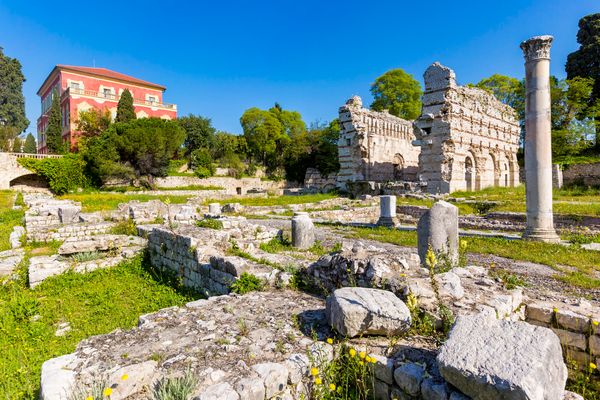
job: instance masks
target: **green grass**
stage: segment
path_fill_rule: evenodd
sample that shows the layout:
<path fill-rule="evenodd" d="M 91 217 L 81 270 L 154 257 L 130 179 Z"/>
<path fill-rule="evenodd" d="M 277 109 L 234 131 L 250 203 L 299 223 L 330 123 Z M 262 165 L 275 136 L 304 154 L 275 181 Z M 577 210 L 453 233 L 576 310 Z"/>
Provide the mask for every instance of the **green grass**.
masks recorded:
<path fill-rule="evenodd" d="M 213 190 L 224 190 L 224 188 L 219 186 L 215 186 L 209 185 L 208 186 L 202 185 L 187 185 L 189 186 L 171 187 L 157 187 L 156 190 L 188 190 L 192 191 Z"/>
<path fill-rule="evenodd" d="M 554 189 L 553 194 L 553 210 L 554 214 L 600 216 L 600 190 L 596 189 L 577 187 Z M 478 201 L 489 201 L 498 202 L 497 206 L 493 207 L 491 211 L 499 211 L 522 212 L 526 212 L 525 195 L 525 186 L 523 185 L 513 188 L 506 188 L 502 187 L 488 188 L 474 192 L 460 191 L 452 193 L 451 196 L 457 198 L 462 197 L 472 199 Z M 461 213 L 476 213 L 476 207 L 470 204 L 464 204 L 457 204 Z M 579 203 L 590 203 L 588 204 L 577 204 Z"/>
<path fill-rule="evenodd" d="M 175 305 L 181 305 L 194 299 L 193 295 L 175 289 L 164 280 L 153 278 L 141 256 L 114 268 L 97 270 L 86 274 L 68 273 L 50 278 L 32 290 L 25 287 L 24 280 L 0 285 L 0 347 L 3 351 L 0 360 L 0 391 L 6 399 L 36 399 L 39 389 L 40 369 L 43 361 L 74 351 L 78 342 L 87 337 L 110 332 L 117 328 L 129 329 L 135 326 L 140 315 Z M 62 337 L 55 337 L 56 324 L 69 321 L 72 330 Z M 39 319 L 31 320 L 38 315 Z"/>
<path fill-rule="evenodd" d="M 24 210 L 12 210 L 13 203 L 15 198 L 15 193 L 8 190 L 0 191 L 0 251 L 11 249 L 9 238 L 14 226 L 22 224 L 22 220 L 24 215 Z"/>
<path fill-rule="evenodd" d="M 134 200 L 144 202 L 157 199 L 164 202 L 168 200 L 173 204 L 179 204 L 184 203 L 192 196 L 186 195 L 160 195 L 138 194 L 112 193 L 96 192 L 88 192 L 72 194 L 69 194 L 58 197 L 60 199 L 67 199 L 82 203 L 82 210 L 85 212 L 90 212 L 112 210 L 116 209 L 119 203 L 125 203 Z"/>
<path fill-rule="evenodd" d="M 547 265 L 561 273 L 557 275 L 562 280 L 572 285 L 584 288 L 600 288 L 600 279 L 596 279 L 592 274 L 600 272 L 600 252 L 584 250 L 576 246 L 567 247 L 557 244 L 553 244 L 520 240 L 510 240 L 499 238 L 470 237 L 465 239 L 468 244 L 467 251 L 471 253 L 490 254 L 514 260 L 527 261 Z M 417 245 L 416 231 L 403 231 L 381 227 L 371 228 L 347 227 L 338 229 L 348 237 L 352 238 L 377 240 L 383 242 L 391 243 L 401 246 L 408 246 L 413 247 Z M 574 269 L 570 272 L 565 266 Z"/>
<path fill-rule="evenodd" d="M 331 193 L 325 194 L 292 195 L 272 196 L 264 198 L 254 197 L 250 197 L 232 198 L 231 201 L 234 202 L 239 203 L 243 206 L 282 206 L 294 204 L 299 204 L 312 203 L 335 198 L 339 197 L 337 194 Z M 223 201 L 221 200 L 210 199 L 205 201 L 206 204 Z"/>

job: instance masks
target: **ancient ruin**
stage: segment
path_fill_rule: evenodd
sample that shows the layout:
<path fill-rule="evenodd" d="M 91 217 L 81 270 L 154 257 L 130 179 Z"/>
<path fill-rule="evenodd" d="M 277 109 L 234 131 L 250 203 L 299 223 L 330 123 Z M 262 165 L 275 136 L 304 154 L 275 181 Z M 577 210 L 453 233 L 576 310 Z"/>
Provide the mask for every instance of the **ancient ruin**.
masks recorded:
<path fill-rule="evenodd" d="M 339 111 L 341 132 L 338 144 L 341 169 L 337 177 L 338 187 L 355 192 L 377 191 L 383 183 L 413 182 L 419 185 L 392 185 L 392 189 L 401 190 L 421 188 L 430 193 L 448 193 L 458 190 L 478 190 L 492 186 L 512 187 L 519 185 L 519 168 L 516 155 L 518 150 L 520 129 L 515 111 L 484 90 L 457 85 L 454 71 L 438 63 L 433 63 L 424 74 L 425 87 L 422 114 L 415 122 L 407 121 L 384 112 L 371 111 L 363 108 L 361 99 L 357 96 L 350 99 Z"/>

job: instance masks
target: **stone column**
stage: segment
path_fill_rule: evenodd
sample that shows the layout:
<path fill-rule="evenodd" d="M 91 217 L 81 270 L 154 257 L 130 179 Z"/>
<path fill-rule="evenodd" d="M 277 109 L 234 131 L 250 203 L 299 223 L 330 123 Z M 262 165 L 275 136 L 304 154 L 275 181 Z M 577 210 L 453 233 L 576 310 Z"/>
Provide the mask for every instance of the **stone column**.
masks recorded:
<path fill-rule="evenodd" d="M 221 215 L 221 208 L 220 203 L 210 203 L 209 205 L 209 209 L 208 213 L 210 216 L 217 217 Z"/>
<path fill-rule="evenodd" d="M 390 227 L 394 227 L 397 223 L 396 212 L 396 196 L 390 195 L 381 195 L 380 198 L 380 216 L 377 222 L 377 225 Z"/>
<path fill-rule="evenodd" d="M 524 51 L 526 75 L 526 113 L 525 122 L 526 128 L 525 147 L 526 192 L 527 226 L 523 238 L 547 242 L 559 242 L 559 238 L 554 230 L 552 208 L 552 169 L 551 146 L 551 107 L 549 75 L 550 57 L 550 49 L 553 36 L 538 36 L 521 43 L 520 47 Z"/>
<path fill-rule="evenodd" d="M 418 241 L 418 252 L 422 265 L 425 265 L 426 255 L 430 247 L 437 255 L 442 255 L 447 256 L 453 265 L 457 265 L 459 258 L 459 213 L 457 207 L 445 201 L 438 201 L 433 205 L 431 209 L 425 212 L 418 221 L 417 229 Z"/>
<path fill-rule="evenodd" d="M 315 237 L 314 226 L 307 212 L 295 212 L 292 218 L 292 245 L 297 248 L 304 249 L 309 248 L 313 246 L 315 242 Z"/>

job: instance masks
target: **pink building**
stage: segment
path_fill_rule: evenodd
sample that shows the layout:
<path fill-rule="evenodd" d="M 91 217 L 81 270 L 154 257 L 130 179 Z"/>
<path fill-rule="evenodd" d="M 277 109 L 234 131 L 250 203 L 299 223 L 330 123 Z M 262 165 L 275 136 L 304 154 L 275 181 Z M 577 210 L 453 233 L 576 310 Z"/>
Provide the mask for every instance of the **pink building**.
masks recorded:
<path fill-rule="evenodd" d="M 163 94 L 167 87 L 161 85 L 145 81 L 103 68 L 57 65 L 48 76 L 37 93 L 41 98 L 41 116 L 37 119 L 38 142 L 38 153 L 46 153 L 46 131 L 48 123 L 48 116 L 52 101 L 52 94 L 56 88 L 60 96 L 60 102 L 62 113 L 62 137 L 65 142 L 69 142 L 71 147 L 75 145 L 78 134 L 76 130 L 76 124 L 80 112 L 94 108 L 109 110 L 114 120 L 119 98 L 124 90 L 128 89 L 133 96 L 135 112 L 138 118 L 155 117 L 166 119 L 175 119 L 177 115 L 177 105 L 163 103 Z"/>

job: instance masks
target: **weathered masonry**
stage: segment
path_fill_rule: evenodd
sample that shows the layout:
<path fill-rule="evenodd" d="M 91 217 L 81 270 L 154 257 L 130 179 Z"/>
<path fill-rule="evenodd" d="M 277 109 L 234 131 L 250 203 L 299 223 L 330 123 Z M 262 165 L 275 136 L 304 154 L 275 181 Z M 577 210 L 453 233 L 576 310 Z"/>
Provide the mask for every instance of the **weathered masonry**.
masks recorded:
<path fill-rule="evenodd" d="M 427 191 L 431 193 L 447 193 L 459 190 L 478 190 L 492 186 L 512 187 L 519 184 L 519 168 L 516 155 L 518 149 L 520 129 L 515 111 L 510 107 L 502 103 L 491 94 L 477 88 L 457 86 L 454 71 L 438 63 L 433 63 L 424 74 L 425 87 L 422 114 L 416 122 L 417 129 L 415 131 L 421 150 L 419 161 L 419 168 L 421 179 L 427 182 Z"/>
<path fill-rule="evenodd" d="M 477 88 L 457 86 L 454 70 L 435 62 L 424 74 L 425 89 L 421 116 L 415 121 L 407 121 L 384 112 L 376 112 L 363 108 L 361 99 L 356 95 L 338 110 L 341 128 L 338 151 L 341 168 L 337 178 L 337 186 L 345 190 L 350 183 L 419 182 L 431 193 L 447 193 L 459 190 L 477 190 L 492 186 L 516 186 L 519 182 L 519 168 L 516 156 L 519 142 L 520 128 L 515 110 L 501 103 L 491 94 Z"/>
<path fill-rule="evenodd" d="M 411 144 L 415 139 L 413 123 L 384 112 L 371 111 L 362 107 L 361 97 L 354 96 L 345 103 L 339 110 L 339 117 L 341 132 L 338 147 L 340 166 L 337 181 L 340 186 L 345 187 L 345 182 L 372 181 L 378 182 L 395 181 L 415 181 L 418 177 L 418 165 L 419 149 Z"/>

